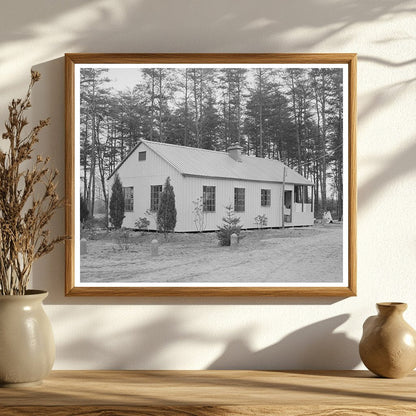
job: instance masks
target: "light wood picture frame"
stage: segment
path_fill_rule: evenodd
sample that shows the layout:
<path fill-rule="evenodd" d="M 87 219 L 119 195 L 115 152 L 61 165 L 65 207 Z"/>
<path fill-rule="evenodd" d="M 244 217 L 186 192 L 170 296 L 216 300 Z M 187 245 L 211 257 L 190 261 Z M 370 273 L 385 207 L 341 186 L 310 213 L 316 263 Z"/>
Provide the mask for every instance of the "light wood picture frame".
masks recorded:
<path fill-rule="evenodd" d="M 65 55 L 66 121 L 65 216 L 67 233 L 71 238 L 66 241 L 66 296 L 356 296 L 356 54 L 70 54 Z M 224 224 L 224 216 L 233 229 L 230 246 L 221 246 L 216 230 Z M 225 245 L 230 243 L 229 233 L 224 231 Z"/>

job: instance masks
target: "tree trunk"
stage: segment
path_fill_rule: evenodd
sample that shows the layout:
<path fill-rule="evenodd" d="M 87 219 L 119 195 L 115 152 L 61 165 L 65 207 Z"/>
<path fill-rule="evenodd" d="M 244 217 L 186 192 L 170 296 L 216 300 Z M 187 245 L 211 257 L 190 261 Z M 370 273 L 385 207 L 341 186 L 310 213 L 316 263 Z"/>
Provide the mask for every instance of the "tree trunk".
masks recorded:
<path fill-rule="evenodd" d="M 188 104 L 188 68 L 186 68 L 185 71 L 185 117 L 184 136 L 184 145 L 187 146 L 188 144 L 188 111 L 189 113 Z"/>
<path fill-rule="evenodd" d="M 259 76 L 259 149 L 258 156 L 262 158 L 263 156 L 263 103 L 263 81 L 262 77 L 263 77 L 262 69 L 260 68 L 258 72 Z"/>
<path fill-rule="evenodd" d="M 327 175 L 326 170 L 327 172 L 326 147 L 326 131 L 327 127 L 326 122 L 326 80 L 325 75 L 323 71 L 321 71 L 322 89 L 322 103 L 321 107 L 322 113 L 322 134 L 321 138 L 322 154 L 322 187 L 321 191 L 322 199 L 322 206 L 325 213 L 327 209 L 326 181 Z"/>
<path fill-rule="evenodd" d="M 96 124 L 96 99 L 95 95 L 96 85 L 95 76 L 92 86 L 91 119 L 92 124 L 91 127 L 91 144 L 89 181 L 88 186 L 87 203 L 91 217 L 95 216 L 94 215 L 94 208 L 95 188 L 94 190 L 95 182 L 96 154 L 95 142 Z"/>
<path fill-rule="evenodd" d="M 153 140 L 154 117 L 154 111 L 155 91 L 155 69 L 152 69 L 151 72 L 151 109 L 150 122 L 149 129 L 150 127 L 149 136 L 149 140 Z"/>
<path fill-rule="evenodd" d="M 159 70 L 159 142 L 163 141 L 163 90 L 163 75 L 161 67 Z"/>
<path fill-rule="evenodd" d="M 193 92 L 194 96 L 195 116 L 195 132 L 196 144 L 199 149 L 200 146 L 200 135 L 199 114 L 198 98 L 197 77 L 197 70 L 193 68 Z"/>
<path fill-rule="evenodd" d="M 296 137 L 297 148 L 298 170 L 301 165 L 301 149 L 300 136 L 299 117 L 297 108 L 296 103 L 296 93 L 294 81 L 293 71 L 291 70 L 290 69 L 291 85 L 291 93 L 293 109 L 295 125 Z"/>
<path fill-rule="evenodd" d="M 241 146 L 241 75 L 239 72 L 238 76 L 237 89 L 237 104 L 236 102 L 237 110 L 237 141 L 240 146 Z"/>
<path fill-rule="evenodd" d="M 199 108 L 200 118 L 199 123 L 200 127 L 199 138 L 199 143 L 198 147 L 202 147 L 202 143 L 204 142 L 203 132 L 203 128 L 202 128 L 204 121 L 204 115 L 203 94 L 203 84 L 204 86 L 203 74 L 202 69 L 199 74 Z"/>
<path fill-rule="evenodd" d="M 85 121 L 85 126 L 84 147 L 84 154 L 83 175 L 83 197 L 84 201 L 87 201 L 87 183 L 88 185 L 87 178 L 87 155 L 88 135 L 88 116 L 86 116 Z"/>

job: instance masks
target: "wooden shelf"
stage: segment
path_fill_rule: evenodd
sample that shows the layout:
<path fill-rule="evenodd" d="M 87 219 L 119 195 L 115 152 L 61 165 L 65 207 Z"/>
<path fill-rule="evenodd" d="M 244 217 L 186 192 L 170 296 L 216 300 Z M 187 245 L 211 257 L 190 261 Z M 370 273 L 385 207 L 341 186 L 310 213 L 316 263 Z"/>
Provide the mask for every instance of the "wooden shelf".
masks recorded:
<path fill-rule="evenodd" d="M 56 416 L 97 415 L 144 415 L 148 416 L 195 415 L 201 416 L 216 415 L 260 416 L 264 415 L 309 416 L 314 415 L 373 416 L 416 415 L 416 373 L 402 379 L 384 379 L 375 377 L 366 371 L 157 371 L 53 371 L 40 387 L 0 389 L 0 415 L 52 415 Z"/>

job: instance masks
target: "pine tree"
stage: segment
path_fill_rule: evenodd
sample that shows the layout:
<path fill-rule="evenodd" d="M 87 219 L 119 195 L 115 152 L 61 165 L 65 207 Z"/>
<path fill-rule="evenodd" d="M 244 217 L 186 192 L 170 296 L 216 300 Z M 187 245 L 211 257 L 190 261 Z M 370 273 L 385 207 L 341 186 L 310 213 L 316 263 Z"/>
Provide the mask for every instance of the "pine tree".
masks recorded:
<path fill-rule="evenodd" d="M 240 218 L 235 215 L 232 207 L 233 206 L 229 205 L 225 207 L 226 211 L 226 215 L 222 218 L 223 222 L 222 226 L 218 226 L 217 237 L 221 246 L 230 246 L 231 240 L 231 235 L 235 234 L 239 237 L 241 230 L 241 224 L 239 226 Z"/>
<path fill-rule="evenodd" d="M 235 143 L 242 145 L 242 126 L 243 104 L 243 93 L 246 89 L 246 76 L 247 70 L 243 68 L 224 68 L 219 71 L 219 76 L 216 77 L 219 81 L 219 89 L 222 93 L 223 107 L 223 117 L 225 126 L 227 141 L 225 148 L 229 145 Z"/>
<path fill-rule="evenodd" d="M 174 231 L 176 224 L 176 216 L 177 214 L 175 206 L 175 196 L 173 188 L 170 183 L 170 179 L 169 176 L 166 180 L 162 193 L 160 197 L 160 202 L 157 214 L 157 223 L 159 231 L 163 232 L 166 238 L 168 233 Z"/>
<path fill-rule="evenodd" d="M 109 69 L 82 68 L 80 71 L 80 84 L 81 88 L 80 95 L 80 119 L 82 126 L 81 130 L 82 134 L 81 152 L 80 159 L 82 163 L 84 189 L 84 196 L 91 216 L 94 216 L 95 193 L 97 186 L 96 179 L 99 161 L 102 160 L 99 154 L 100 141 L 102 122 L 106 109 L 109 91 L 105 86 L 110 80 L 106 75 Z M 87 171 L 89 176 L 87 179 Z M 104 194 L 106 189 L 103 189 Z"/>
<path fill-rule="evenodd" d="M 120 229 L 122 225 L 124 217 L 125 217 L 124 212 L 124 197 L 122 184 L 118 174 L 116 174 L 114 182 L 112 186 L 112 191 L 110 201 L 110 221 L 115 228 L 116 229 Z"/>
<path fill-rule="evenodd" d="M 214 96 L 211 91 L 209 96 L 208 96 L 204 112 L 204 118 L 201 127 L 202 136 L 201 141 L 201 147 L 205 149 L 211 150 L 215 150 L 218 146 L 218 142 L 220 137 L 219 132 L 220 117 L 215 106 L 215 100 Z"/>

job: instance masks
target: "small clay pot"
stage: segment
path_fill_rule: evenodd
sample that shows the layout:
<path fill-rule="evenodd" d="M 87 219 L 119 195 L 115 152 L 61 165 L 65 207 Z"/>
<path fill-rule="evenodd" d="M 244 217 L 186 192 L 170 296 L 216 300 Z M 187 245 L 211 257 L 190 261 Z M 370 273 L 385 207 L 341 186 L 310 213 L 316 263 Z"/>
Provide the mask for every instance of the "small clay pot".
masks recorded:
<path fill-rule="evenodd" d="M 407 304 L 403 303 L 377 303 L 378 315 L 369 317 L 363 324 L 363 334 L 359 346 L 360 357 L 367 368 L 378 376 L 390 378 L 400 378 L 405 376 L 411 372 L 416 366 L 416 332 L 403 318 L 403 313 L 407 308 Z"/>

